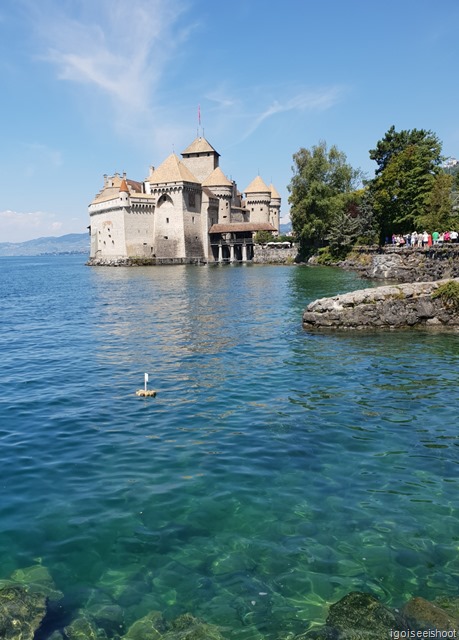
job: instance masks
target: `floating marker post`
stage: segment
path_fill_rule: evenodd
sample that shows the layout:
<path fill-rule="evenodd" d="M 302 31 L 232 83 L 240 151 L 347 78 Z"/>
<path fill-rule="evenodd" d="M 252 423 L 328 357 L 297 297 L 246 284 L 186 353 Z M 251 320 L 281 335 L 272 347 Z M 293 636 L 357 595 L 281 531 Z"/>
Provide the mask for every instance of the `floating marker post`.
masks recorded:
<path fill-rule="evenodd" d="M 149 378 L 148 373 L 145 373 L 144 376 L 144 386 L 145 394 L 147 391 L 147 385 Z"/>

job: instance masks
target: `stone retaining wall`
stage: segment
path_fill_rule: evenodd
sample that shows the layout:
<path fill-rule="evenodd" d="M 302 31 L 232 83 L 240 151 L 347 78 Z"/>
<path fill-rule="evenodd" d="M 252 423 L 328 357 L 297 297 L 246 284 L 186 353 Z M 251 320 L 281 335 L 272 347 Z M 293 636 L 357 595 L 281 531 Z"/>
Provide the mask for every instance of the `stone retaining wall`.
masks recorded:
<path fill-rule="evenodd" d="M 364 277 L 378 279 L 388 279 L 400 282 L 425 282 L 448 278 L 454 278 L 459 277 L 459 245 L 454 244 L 441 247 L 420 248 L 400 247 L 361 247 L 354 250 L 349 258 L 339 264 L 342 268 L 357 271 Z"/>
<path fill-rule="evenodd" d="M 292 264 L 296 262 L 298 254 L 298 247 L 294 245 L 290 248 L 286 247 L 282 247 L 259 245 L 254 245 L 254 251 L 253 262 L 260 264 Z"/>
<path fill-rule="evenodd" d="M 323 298 L 315 301 L 308 306 L 303 315 L 303 327 L 308 330 L 322 330 L 333 329 L 352 330 L 411 327 L 417 326 L 434 327 L 459 328 L 459 314 L 455 305 L 446 303 L 439 297 L 433 299 L 432 295 L 444 281 L 404 284 L 365 289 L 329 298 Z M 459 279 L 454 280 L 459 283 Z"/>
<path fill-rule="evenodd" d="M 136 258 L 90 258 L 86 265 L 89 266 L 99 266 L 120 267 L 143 266 L 169 265 L 184 264 L 192 264 L 203 265 L 207 262 L 199 258 L 146 258 L 138 257 Z"/>

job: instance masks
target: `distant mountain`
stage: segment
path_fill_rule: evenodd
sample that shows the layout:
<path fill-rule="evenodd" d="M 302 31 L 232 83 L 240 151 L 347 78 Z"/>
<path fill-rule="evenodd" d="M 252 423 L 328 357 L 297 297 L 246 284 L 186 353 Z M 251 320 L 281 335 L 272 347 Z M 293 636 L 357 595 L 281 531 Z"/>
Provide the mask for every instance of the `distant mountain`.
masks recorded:
<path fill-rule="evenodd" d="M 58 237 L 44 237 L 19 243 L 0 243 L 0 256 L 4 257 L 9 256 L 29 256 L 67 254 L 89 254 L 90 245 L 90 241 L 88 233 L 80 234 L 69 234 Z"/>
<path fill-rule="evenodd" d="M 290 221 L 289 223 L 281 224 L 280 225 L 280 235 L 288 233 L 292 231 L 292 225 Z"/>

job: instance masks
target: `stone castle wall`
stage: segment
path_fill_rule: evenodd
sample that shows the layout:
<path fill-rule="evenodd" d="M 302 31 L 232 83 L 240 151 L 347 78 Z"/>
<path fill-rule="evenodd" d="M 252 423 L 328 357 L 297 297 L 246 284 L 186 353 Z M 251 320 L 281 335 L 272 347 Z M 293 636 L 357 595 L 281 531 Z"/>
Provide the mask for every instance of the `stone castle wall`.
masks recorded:
<path fill-rule="evenodd" d="M 298 255 L 298 247 L 294 245 L 290 248 L 278 246 L 254 245 L 254 249 L 253 262 L 260 264 L 291 264 L 297 261 L 296 260 Z"/>

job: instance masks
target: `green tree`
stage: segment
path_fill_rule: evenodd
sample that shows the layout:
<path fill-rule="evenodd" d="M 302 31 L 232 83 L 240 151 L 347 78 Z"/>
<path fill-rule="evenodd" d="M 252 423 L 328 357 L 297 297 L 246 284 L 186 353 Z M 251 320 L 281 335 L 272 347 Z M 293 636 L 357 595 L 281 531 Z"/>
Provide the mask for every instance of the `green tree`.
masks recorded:
<path fill-rule="evenodd" d="M 383 139 L 378 142 L 376 148 L 370 151 L 370 158 L 376 161 L 378 165 L 374 179 L 369 183 L 372 205 L 379 225 L 381 240 L 393 233 L 410 231 L 417 227 L 427 212 L 427 208 L 436 179 L 441 171 L 441 144 L 437 136 L 430 131 L 413 129 L 396 132 L 393 125 Z"/>
<path fill-rule="evenodd" d="M 292 157 L 295 164 L 292 168 L 294 175 L 288 188 L 290 193 L 289 200 L 291 207 L 290 211 L 293 231 L 300 244 L 300 251 L 304 254 L 313 246 L 317 247 L 323 245 L 330 228 L 331 222 L 336 214 L 345 211 L 358 182 L 361 178 L 361 172 L 352 168 L 347 161 L 345 154 L 333 145 L 328 151 L 326 142 L 322 141 L 310 150 L 302 148 Z"/>
<path fill-rule="evenodd" d="M 255 244 L 265 244 L 273 241 L 273 236 L 272 232 L 264 230 L 261 230 L 255 233 L 254 240 Z"/>
<path fill-rule="evenodd" d="M 344 258 L 355 243 L 361 232 L 361 222 L 359 218 L 352 215 L 350 211 L 346 211 L 340 210 L 334 214 L 331 220 L 326 239 L 328 242 L 330 253 L 334 258 Z"/>
<path fill-rule="evenodd" d="M 454 181 L 453 175 L 442 172 L 435 177 L 433 186 L 426 203 L 425 210 L 425 214 L 420 218 L 420 222 L 423 227 L 432 231 L 445 231 L 457 227 L 458 223 L 457 216 L 453 217 L 452 200 L 452 192 Z"/>

